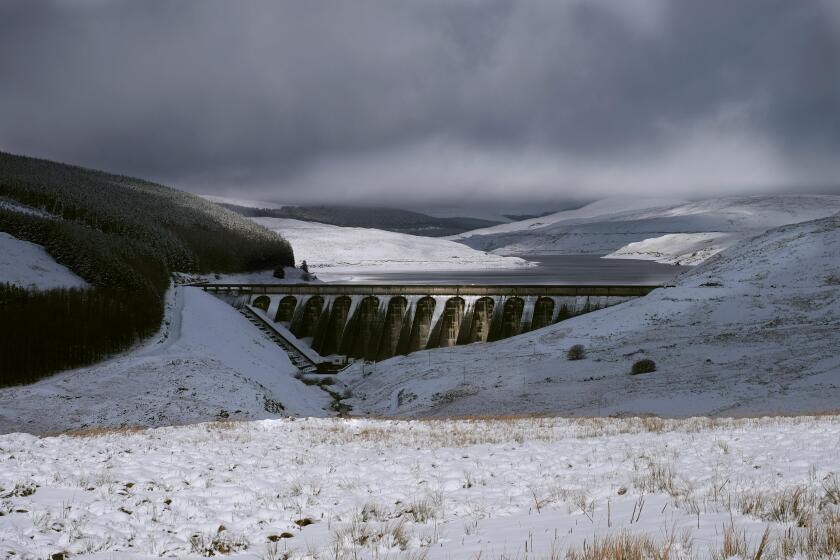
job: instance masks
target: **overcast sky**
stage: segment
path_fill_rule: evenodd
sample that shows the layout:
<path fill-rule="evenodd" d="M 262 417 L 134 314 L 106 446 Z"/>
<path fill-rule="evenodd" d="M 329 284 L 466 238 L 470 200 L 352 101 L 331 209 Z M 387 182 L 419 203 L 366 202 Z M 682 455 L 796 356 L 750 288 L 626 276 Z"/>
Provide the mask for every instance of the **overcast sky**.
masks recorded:
<path fill-rule="evenodd" d="M 840 192 L 840 0 L 451 0 L 217 1 L 1 0 L 0 5 L 0 149 L 131 174 L 192 191 L 286 202 L 371 202 L 408 205 L 540 202 L 621 194 L 691 197 L 780 191 Z"/>

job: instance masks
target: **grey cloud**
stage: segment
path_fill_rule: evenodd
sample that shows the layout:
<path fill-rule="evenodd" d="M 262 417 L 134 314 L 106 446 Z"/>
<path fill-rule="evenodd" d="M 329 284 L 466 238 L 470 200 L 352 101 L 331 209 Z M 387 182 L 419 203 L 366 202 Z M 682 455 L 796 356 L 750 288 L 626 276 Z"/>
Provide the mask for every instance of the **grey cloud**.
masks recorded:
<path fill-rule="evenodd" d="M 177 2 L 11 0 L 0 4 L 0 148 L 148 177 L 199 192 L 214 192 L 297 202 L 389 200 L 393 202 L 536 199 L 620 193 L 696 195 L 839 187 L 840 170 L 833 160 L 840 149 L 840 21 L 831 1 L 756 0 L 688 2 L 657 0 L 473 0 L 302 2 L 192 0 Z"/>

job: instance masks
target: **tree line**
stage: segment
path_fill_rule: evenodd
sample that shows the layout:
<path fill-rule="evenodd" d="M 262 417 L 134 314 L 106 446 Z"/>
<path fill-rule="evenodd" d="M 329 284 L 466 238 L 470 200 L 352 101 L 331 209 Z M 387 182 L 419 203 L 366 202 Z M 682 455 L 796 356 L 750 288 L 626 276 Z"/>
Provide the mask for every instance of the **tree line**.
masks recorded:
<path fill-rule="evenodd" d="M 0 231 L 45 247 L 49 255 L 92 285 L 87 289 L 32 290 L 6 285 L 0 287 L 0 386 L 31 382 L 57 371 L 92 363 L 126 348 L 158 330 L 163 316 L 164 298 L 173 271 L 193 273 L 238 272 L 295 265 L 291 246 L 278 235 L 236 214 L 190 194 L 140 180 L 37 159 L 0 153 L 0 197 L 38 211 L 29 213 L 0 206 Z"/>

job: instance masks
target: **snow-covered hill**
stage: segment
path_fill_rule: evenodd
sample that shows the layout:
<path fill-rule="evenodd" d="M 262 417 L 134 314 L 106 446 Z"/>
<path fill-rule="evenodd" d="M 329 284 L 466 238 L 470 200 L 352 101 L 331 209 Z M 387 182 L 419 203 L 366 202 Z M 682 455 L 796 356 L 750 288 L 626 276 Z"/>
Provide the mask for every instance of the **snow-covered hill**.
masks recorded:
<path fill-rule="evenodd" d="M 451 239 L 469 239 L 475 237 L 488 237 L 539 230 L 554 225 L 598 218 L 611 220 L 620 219 L 624 216 L 635 211 L 666 208 L 685 203 L 681 200 L 664 198 L 634 198 L 615 197 L 596 201 L 575 210 L 566 210 L 540 217 L 503 224 L 492 227 L 475 230 L 451 237 Z"/>
<path fill-rule="evenodd" d="M 366 228 L 350 228 L 297 220 L 273 218 L 253 218 L 257 223 L 278 232 L 291 243 L 297 260 L 306 260 L 313 272 L 323 279 L 336 279 L 349 277 L 356 273 L 398 271 L 495 269 L 528 266 L 528 262 L 520 258 L 499 256 L 472 249 L 459 243 L 442 239 L 417 236 Z"/>
<path fill-rule="evenodd" d="M 707 260 L 714 255 L 742 240 L 749 237 L 749 233 L 741 232 L 707 232 L 703 233 L 686 233 L 668 234 L 628 244 L 603 257 L 610 259 L 625 259 L 648 260 L 670 264 L 687 265 L 697 265 Z"/>
<path fill-rule="evenodd" d="M 827 217 L 840 211 L 840 196 L 822 195 L 780 195 L 772 196 L 737 197 L 721 198 L 689 203 L 664 199 L 635 199 L 616 198 L 599 201 L 574 211 L 561 212 L 540 218 L 507 224 L 466 233 L 451 238 L 475 248 L 503 255 L 566 254 L 614 254 L 609 256 L 647 259 L 694 264 L 741 239 L 753 236 L 773 227 Z M 693 234 L 688 236 L 662 238 L 672 234 Z M 629 245 L 645 241 L 642 245 Z"/>
<path fill-rule="evenodd" d="M 659 289 L 644 298 L 582 316 L 525 335 L 490 344 L 476 344 L 399 357 L 377 364 L 375 375 L 355 367 L 344 378 L 356 396 L 352 403 L 358 413 L 411 416 L 476 414 L 545 413 L 598 415 L 650 413 L 668 415 L 767 413 L 826 410 L 840 408 L 840 216 L 783 227 L 737 244 L 681 278 L 675 287 Z M 652 374 L 629 376 L 632 363 L 642 358 L 654 359 L 659 369 Z M 588 359 L 567 362 L 564 352 L 574 344 L 586 345 Z"/>
<path fill-rule="evenodd" d="M 197 288 L 183 287 L 170 290 L 165 325 L 160 334 L 136 349 L 94 366 L 64 372 L 31 385 L 0 389 L 0 431 L 55 432 L 88 427 L 117 426 L 161 426 L 211 420 L 227 415 L 236 419 L 272 418 L 282 415 L 324 415 L 330 403 L 328 395 L 316 387 L 309 387 L 292 377 L 296 370 L 283 350 L 267 338 L 232 307 Z"/>
<path fill-rule="evenodd" d="M 86 287 L 88 283 L 64 266 L 56 262 L 46 251 L 42 246 L 15 238 L 7 233 L 0 232 L 0 283 L 7 283 L 27 288 L 43 290 L 64 287 Z"/>

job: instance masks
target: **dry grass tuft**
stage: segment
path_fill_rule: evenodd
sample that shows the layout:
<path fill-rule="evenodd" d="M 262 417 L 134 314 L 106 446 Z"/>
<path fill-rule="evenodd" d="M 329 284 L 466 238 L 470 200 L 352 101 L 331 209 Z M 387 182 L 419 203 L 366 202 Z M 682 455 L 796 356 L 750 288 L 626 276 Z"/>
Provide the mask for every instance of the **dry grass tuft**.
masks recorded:
<path fill-rule="evenodd" d="M 712 556 L 713 560 L 726 560 L 732 558 L 747 558 L 748 550 L 748 545 L 745 531 L 737 529 L 733 523 L 724 528 L 723 538 L 720 551 L 713 551 Z"/>
<path fill-rule="evenodd" d="M 636 487 L 644 492 L 653 493 L 663 492 L 668 494 L 673 497 L 679 496 L 680 492 L 672 465 L 664 462 L 649 460 L 646 471 L 638 474 L 634 478 L 633 482 Z"/>
<path fill-rule="evenodd" d="M 834 513 L 827 513 L 819 521 L 814 523 L 806 529 L 789 528 L 784 534 L 778 546 L 778 556 L 785 559 L 792 558 L 805 558 L 809 560 L 840 558 L 840 514 Z"/>
<path fill-rule="evenodd" d="M 87 438 L 100 437 L 110 435 L 119 435 L 139 433 L 149 429 L 145 427 L 135 426 L 129 426 L 127 427 L 93 427 L 74 430 L 70 430 L 63 432 L 49 435 L 45 435 L 45 437 L 60 435 L 65 435 L 71 437 Z"/>
<path fill-rule="evenodd" d="M 754 516 L 766 521 L 795 523 L 799 527 L 805 527 L 809 525 L 812 516 L 818 508 L 819 498 L 805 486 L 796 486 L 779 492 L 762 491 L 758 490 L 743 493 L 738 496 L 739 508 L 742 514 Z"/>
<path fill-rule="evenodd" d="M 658 540 L 644 534 L 630 534 L 625 531 L 616 535 L 608 535 L 602 538 L 596 538 L 590 543 L 585 541 L 581 549 L 569 549 L 566 554 L 566 560 L 665 560 L 690 555 L 693 544 L 690 533 L 684 533 L 679 541 L 674 533 L 669 534 L 665 539 Z"/>

